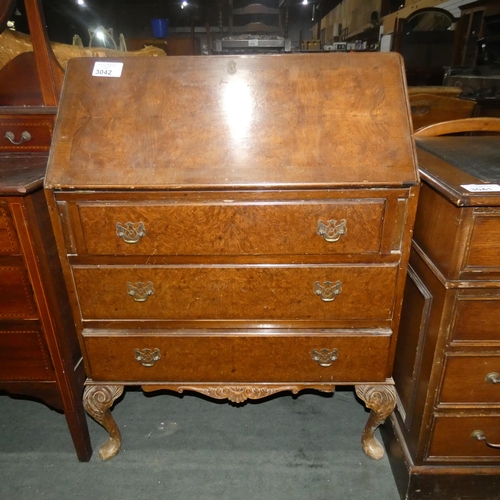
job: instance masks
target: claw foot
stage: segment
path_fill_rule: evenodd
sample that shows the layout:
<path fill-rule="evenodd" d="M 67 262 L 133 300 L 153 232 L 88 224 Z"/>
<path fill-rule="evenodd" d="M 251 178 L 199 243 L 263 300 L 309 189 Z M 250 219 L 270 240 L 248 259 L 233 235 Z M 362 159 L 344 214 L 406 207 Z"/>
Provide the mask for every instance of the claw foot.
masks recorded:
<path fill-rule="evenodd" d="M 112 385 L 105 386 L 99 385 L 90 385 L 85 388 L 83 399 L 83 404 L 86 412 L 107 430 L 109 434 L 109 439 L 100 447 L 99 454 L 102 460 L 107 460 L 115 456 L 119 451 L 121 447 L 121 435 L 117 425 L 111 414 L 110 409 L 116 399 L 123 393 L 124 387 Z"/>
<path fill-rule="evenodd" d="M 380 442 L 375 438 L 374 433 L 378 426 L 383 423 L 388 416 L 392 413 L 396 405 L 396 392 L 393 385 L 357 385 L 355 388 L 357 396 L 364 401 L 367 408 L 371 410 L 370 415 L 364 429 L 362 436 L 362 446 L 365 453 L 370 457 L 377 460 L 381 459 L 385 453 L 384 449 Z"/>

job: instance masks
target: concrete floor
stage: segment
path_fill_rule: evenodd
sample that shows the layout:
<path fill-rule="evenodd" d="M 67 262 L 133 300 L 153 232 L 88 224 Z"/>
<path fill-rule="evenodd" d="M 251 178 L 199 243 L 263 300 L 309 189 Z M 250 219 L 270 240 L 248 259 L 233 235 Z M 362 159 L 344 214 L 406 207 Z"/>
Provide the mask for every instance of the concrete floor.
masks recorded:
<path fill-rule="evenodd" d="M 322 500 L 331 499 L 354 500 L 400 500 L 387 457 L 379 461 L 368 458 L 361 449 L 360 438 L 368 413 L 350 388 L 342 388 L 333 395 L 308 392 L 295 396 L 283 394 L 262 401 L 236 405 L 207 399 L 193 393 L 180 396 L 172 393 L 146 394 L 139 390 L 127 390 L 114 407 L 113 414 L 121 430 L 123 441 L 122 451 L 113 459 L 104 463 L 98 456 L 98 448 L 107 438 L 107 432 L 89 418 L 90 430 L 94 453 L 89 464 L 77 461 L 64 417 L 42 404 L 10 397 L 4 394 L 0 396 L 0 499 L 5 500 L 71 499 L 108 500 L 118 499 L 219 500 Z"/>

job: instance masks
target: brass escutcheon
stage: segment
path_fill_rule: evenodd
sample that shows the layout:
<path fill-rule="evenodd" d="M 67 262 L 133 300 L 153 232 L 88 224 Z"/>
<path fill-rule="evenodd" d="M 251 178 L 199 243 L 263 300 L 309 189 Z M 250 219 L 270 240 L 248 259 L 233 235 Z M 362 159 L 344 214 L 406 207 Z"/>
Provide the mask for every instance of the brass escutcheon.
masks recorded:
<path fill-rule="evenodd" d="M 135 359 L 142 365 L 145 367 L 152 367 L 159 359 L 160 361 L 161 356 L 160 352 L 158 348 L 153 349 L 146 348 L 141 351 L 140 349 L 136 348 L 134 351 L 135 355 Z"/>
<path fill-rule="evenodd" d="M 116 226 L 116 232 L 117 236 L 122 238 L 125 243 L 130 244 L 134 244 L 138 242 L 142 237 L 146 235 L 145 227 L 143 222 L 138 222 L 137 226 L 132 222 L 128 222 L 123 225 L 117 221 Z"/>
<path fill-rule="evenodd" d="M 317 280 L 314 285 L 314 293 L 320 297 L 322 301 L 326 302 L 330 302 L 335 300 L 336 296 L 342 292 L 342 285 L 341 281 L 336 281 L 335 283 L 330 281 L 325 281 L 322 285 Z"/>
<path fill-rule="evenodd" d="M 311 358 L 315 361 L 322 367 L 328 367 L 332 365 L 334 361 L 336 361 L 338 357 L 338 350 L 335 348 L 331 350 L 327 349 L 328 348 L 324 348 L 319 350 L 319 351 L 315 349 L 311 351 Z"/>
<path fill-rule="evenodd" d="M 330 242 L 335 242 L 339 240 L 341 236 L 347 233 L 346 219 L 341 219 L 339 223 L 336 219 L 331 219 L 325 224 L 322 220 L 318 221 L 317 228 L 317 234 L 323 237 L 325 241 Z"/>
<path fill-rule="evenodd" d="M 127 293 L 137 302 L 145 302 L 148 298 L 150 296 L 154 293 L 154 288 L 151 282 L 144 283 L 142 282 L 138 282 L 134 284 L 127 282 Z"/>

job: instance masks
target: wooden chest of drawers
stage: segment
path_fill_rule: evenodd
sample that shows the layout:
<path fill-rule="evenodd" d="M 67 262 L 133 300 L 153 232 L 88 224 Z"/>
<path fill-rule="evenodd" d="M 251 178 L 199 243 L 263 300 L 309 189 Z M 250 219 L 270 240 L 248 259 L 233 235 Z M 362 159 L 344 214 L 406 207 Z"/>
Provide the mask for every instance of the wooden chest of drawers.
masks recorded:
<path fill-rule="evenodd" d="M 363 435 L 364 450 L 377 459 L 384 453 L 372 435 L 374 430 L 392 411 L 395 403 L 392 368 L 418 185 L 401 62 L 397 55 L 316 55 L 142 59 L 109 61 L 111 70 L 121 68 L 120 77 L 93 76 L 94 60 L 70 61 L 46 182 L 46 193 L 89 377 L 84 400 L 87 411 L 110 431 L 110 440 L 100 451 L 104 459 L 118 453 L 121 437 L 108 409 L 128 384 L 141 385 L 146 392 L 159 389 L 190 390 L 236 402 L 265 397 L 280 391 L 297 392 L 307 387 L 332 392 L 337 384 L 356 385 L 357 393 L 373 411 Z"/>
<path fill-rule="evenodd" d="M 398 343 L 394 374 L 399 401 L 390 426 L 384 426 L 391 445 L 393 464 L 402 497 L 410 499 L 439 499 L 458 498 L 459 493 L 469 499 L 497 499 L 500 488 L 500 270 L 500 141 L 493 137 L 445 137 L 418 139 L 418 156 L 423 184 L 421 189 L 400 329 L 406 336 L 406 342 Z M 492 191 L 472 192 L 463 186 L 483 186 L 486 182 L 496 184 Z"/>
<path fill-rule="evenodd" d="M 0 389 L 11 393 L 32 396 L 65 413 L 78 457 L 82 461 L 88 461 L 92 453 L 85 414 L 81 400 L 85 376 L 81 354 L 66 292 L 42 187 L 47 161 L 47 155 L 5 154 L 0 157 Z"/>

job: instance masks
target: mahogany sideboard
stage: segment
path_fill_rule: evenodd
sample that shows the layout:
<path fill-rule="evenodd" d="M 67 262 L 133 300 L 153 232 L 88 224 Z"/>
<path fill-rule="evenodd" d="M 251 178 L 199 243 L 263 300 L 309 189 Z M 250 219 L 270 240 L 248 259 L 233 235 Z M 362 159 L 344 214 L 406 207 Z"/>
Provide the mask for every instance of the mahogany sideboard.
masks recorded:
<path fill-rule="evenodd" d="M 394 375 L 398 398 L 397 410 L 383 428 L 384 439 L 389 449 L 389 456 L 402 498 L 410 500 L 435 500 L 455 498 L 494 500 L 500 497 L 500 189 L 500 141 L 498 136 L 417 138 L 417 153 L 422 181 L 400 328 L 406 339 L 397 345 Z"/>
<path fill-rule="evenodd" d="M 63 71 L 53 54 L 46 31 L 41 0 L 24 0 L 33 51 L 22 53 L 14 57 L 0 71 L 0 390 L 39 399 L 54 408 L 64 412 L 79 461 L 89 461 L 92 452 L 86 417 L 81 400 L 85 376 L 81 353 L 43 191 L 43 183 L 63 76 Z M 11 0 L 0 0 L 0 29 L 6 29 L 7 21 L 12 18 L 17 4 Z"/>
<path fill-rule="evenodd" d="M 50 406 L 64 412 L 79 460 L 88 462 L 92 452 L 85 413 L 81 401 L 85 376 L 83 363 L 62 274 L 43 190 L 43 180 L 47 163 L 47 152 L 19 153 L 12 152 L 0 154 L 0 389 L 11 393 L 32 396 L 42 400 Z"/>
<path fill-rule="evenodd" d="M 193 391 L 239 403 L 285 391 L 296 393 L 306 388 L 332 392 L 337 384 L 355 385 L 357 395 L 372 409 L 361 440 L 366 454 L 379 459 L 385 452 L 372 433 L 395 406 L 392 367 L 418 190 L 418 174 L 401 58 L 396 54 L 310 54 L 306 55 L 149 58 L 69 61 L 45 184 L 46 194 L 88 375 L 83 402 L 88 413 L 109 431 L 110 437 L 100 450 L 101 458 L 110 458 L 120 450 L 121 434 L 109 410 L 126 385 L 139 385 L 145 390 Z"/>

